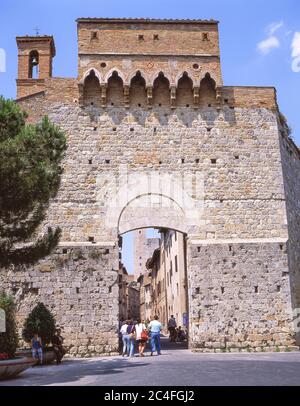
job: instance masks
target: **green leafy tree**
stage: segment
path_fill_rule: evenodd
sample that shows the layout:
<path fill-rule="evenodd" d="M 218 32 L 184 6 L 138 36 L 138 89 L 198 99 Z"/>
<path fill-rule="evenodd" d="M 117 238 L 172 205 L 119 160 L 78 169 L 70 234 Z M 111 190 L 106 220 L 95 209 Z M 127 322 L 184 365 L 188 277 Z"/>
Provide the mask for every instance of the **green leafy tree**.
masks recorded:
<path fill-rule="evenodd" d="M 279 120 L 282 126 L 286 132 L 289 137 L 291 137 L 293 132 L 291 127 L 288 124 L 287 119 L 285 115 L 283 113 L 279 112 Z"/>
<path fill-rule="evenodd" d="M 49 228 L 44 235 L 37 237 L 36 232 L 39 226 L 45 218 L 49 204 L 50 199 L 57 195 L 63 170 L 61 164 L 66 148 L 66 139 L 64 133 L 46 117 L 36 125 L 26 124 L 27 114 L 13 101 L 0 97 L 0 267 L 7 267 L 12 264 L 33 264 L 50 253 L 56 247 L 62 230 Z"/>
<path fill-rule="evenodd" d="M 15 354 L 18 344 L 18 336 L 16 328 L 15 317 L 15 309 L 12 297 L 11 297 L 4 293 L 0 293 L 0 309 L 3 309 L 5 312 L 6 332 L 0 334 L 0 354 L 8 354 L 9 358 L 14 358 Z"/>
<path fill-rule="evenodd" d="M 29 315 L 26 320 L 24 326 L 23 332 L 22 334 L 23 338 L 26 342 L 30 342 L 35 333 L 36 333 L 41 337 L 43 345 L 47 345 L 50 343 L 53 336 L 55 332 L 55 320 L 52 314 L 46 307 L 43 303 L 38 303 Z"/>

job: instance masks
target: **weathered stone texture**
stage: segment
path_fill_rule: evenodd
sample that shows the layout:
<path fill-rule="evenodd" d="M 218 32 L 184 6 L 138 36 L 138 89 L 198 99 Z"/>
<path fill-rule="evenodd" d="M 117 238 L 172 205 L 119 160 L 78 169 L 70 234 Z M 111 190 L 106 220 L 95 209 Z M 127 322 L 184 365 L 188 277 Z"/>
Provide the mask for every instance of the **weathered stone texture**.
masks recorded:
<path fill-rule="evenodd" d="M 195 242 L 190 246 L 188 255 L 189 271 L 189 293 L 192 343 L 192 348 L 200 350 L 220 348 L 224 350 L 239 349 L 258 349 L 276 350 L 276 346 L 295 347 L 295 338 L 291 310 L 291 290 L 288 269 L 288 255 L 285 244 L 260 241 L 256 243 L 241 243 L 215 244 L 203 243 L 199 245 Z"/>
<path fill-rule="evenodd" d="M 57 248 L 53 254 L 35 266 L 28 269 L 13 269 L 4 271 L 0 273 L 1 288 L 15 296 L 18 306 L 17 319 L 20 336 L 25 319 L 38 301 L 43 302 L 53 313 L 59 326 L 62 327 L 66 345 L 69 349 L 69 355 L 85 355 L 112 354 L 118 352 L 118 341 L 117 337 L 118 325 L 118 260 L 117 262 L 118 249 L 113 246 L 85 245 L 68 244 Z"/>
<path fill-rule="evenodd" d="M 38 92 L 40 82 L 33 82 L 31 96 L 21 98 L 18 103 L 29 112 L 29 122 L 37 122 L 45 113 L 67 133 L 68 148 L 60 192 L 51 203 L 45 225 L 60 226 L 62 230 L 62 244 L 82 245 L 84 259 L 76 260 L 57 253 L 45 261 L 52 272 L 41 272 L 39 265 L 27 271 L 1 272 L 2 283 L 16 293 L 34 279 L 38 289 L 28 300 L 19 296 L 20 322 L 36 301 L 42 300 L 53 308 L 59 323 L 65 325 L 74 355 L 114 351 L 117 314 L 118 286 L 107 292 L 118 267 L 118 248 L 112 249 L 108 256 L 102 253 L 98 262 L 87 254 L 96 248 L 84 248 L 91 237 L 101 247 L 109 244 L 117 248 L 118 234 L 142 227 L 170 227 L 187 234 L 191 346 L 209 351 L 226 345 L 232 348 L 283 348 L 295 345 L 295 332 L 291 323 L 291 311 L 300 306 L 299 279 L 299 254 L 300 250 L 299 213 L 300 162 L 298 149 L 286 136 L 281 128 L 275 88 L 223 87 L 218 46 L 217 24 L 213 22 L 171 23 L 144 21 L 79 21 L 79 46 L 78 79 L 44 78 L 44 91 Z M 132 175 L 147 174 L 191 176 L 192 183 L 184 182 L 184 191 L 193 204 L 197 217 L 192 219 L 181 201 L 174 200 L 165 186 L 143 194 L 123 191 L 124 204 L 116 209 L 111 208 L 117 180 L 122 187 Z M 149 195 L 159 196 L 152 206 L 139 207 L 139 203 L 145 203 Z M 127 173 L 119 175 L 120 164 L 127 166 Z M 79 285 L 79 294 L 74 296 L 74 279 Z M 195 188 L 199 174 L 204 187 Z M 81 332 L 82 319 L 87 320 Z M 208 32 L 209 41 L 202 35 Z M 160 40 L 152 38 L 158 33 Z"/>
<path fill-rule="evenodd" d="M 114 108 L 100 109 L 91 107 L 84 110 L 75 104 L 71 105 L 54 103 L 49 106 L 47 98 L 44 103 L 45 109 L 51 119 L 67 132 L 69 145 L 61 189 L 49 214 L 49 222 L 57 224 L 63 228 L 63 241 L 87 241 L 90 234 L 99 242 L 114 237 L 111 231 L 102 226 L 107 212 L 107 182 L 115 179 L 118 174 L 120 164 L 127 164 L 132 174 L 139 170 L 181 174 L 198 171 L 204 174 L 204 196 L 198 195 L 199 202 L 204 197 L 203 223 L 195 232 L 202 238 L 206 238 L 208 233 L 214 234 L 216 238 L 250 238 L 287 237 L 287 231 L 283 183 L 280 162 L 280 156 L 276 115 L 268 110 L 260 109 L 251 110 L 222 108 L 219 112 L 209 108 L 198 111 L 188 108 L 180 108 L 173 112 L 169 109 L 154 109 L 150 111 L 138 109 L 128 111 L 123 108 Z M 211 159 L 216 159 L 216 163 L 212 163 Z"/>
<path fill-rule="evenodd" d="M 291 140 L 287 136 L 283 128 L 282 127 L 281 148 L 282 164 L 285 184 L 286 204 L 287 217 L 288 221 L 289 239 L 288 245 L 289 257 L 290 280 L 292 300 L 292 306 L 294 310 L 294 317 L 299 320 L 300 310 L 300 158 L 299 151 Z M 300 345 L 300 327 L 298 323 L 297 343 Z"/>

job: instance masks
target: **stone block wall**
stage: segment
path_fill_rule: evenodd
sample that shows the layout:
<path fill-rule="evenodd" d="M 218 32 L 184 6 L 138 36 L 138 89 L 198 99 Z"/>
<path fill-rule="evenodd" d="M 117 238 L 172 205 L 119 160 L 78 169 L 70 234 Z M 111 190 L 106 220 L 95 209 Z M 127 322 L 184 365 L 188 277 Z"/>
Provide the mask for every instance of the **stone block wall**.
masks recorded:
<path fill-rule="evenodd" d="M 49 258 L 29 270 L 1 271 L 1 281 L 4 287 L 14 293 L 18 301 L 20 323 L 37 300 L 45 301 L 54 311 L 59 324 L 63 323 L 72 354 L 114 353 L 117 344 L 118 288 L 116 284 L 119 256 L 117 244 L 119 234 L 141 227 L 169 227 L 187 234 L 188 242 L 187 272 L 189 280 L 190 335 L 192 347 L 207 350 L 234 348 L 292 348 L 296 342 L 290 312 L 300 305 L 299 274 L 299 153 L 296 147 L 282 135 L 275 89 L 259 87 L 224 87 L 221 73 L 218 28 L 216 21 L 189 21 L 117 19 L 78 19 L 78 79 L 51 78 L 51 65 L 55 50 L 51 37 L 37 37 L 31 41 L 44 42 L 39 49 L 42 59 L 46 54 L 49 64 L 47 74 L 38 81 L 22 77 L 27 71 L 26 60 L 32 48 L 26 37 L 19 40 L 20 69 L 18 89 L 19 105 L 29 112 L 29 122 L 38 122 L 45 114 L 67 134 L 68 147 L 60 191 L 50 205 L 48 215 L 42 227 L 57 226 L 62 227 L 62 246 Z M 122 197 L 127 197 L 121 207 L 111 209 L 116 187 L 126 186 L 126 180 L 142 172 L 147 175 L 176 176 L 184 180 L 182 188 L 192 203 L 197 215 L 191 220 L 182 202 L 173 199 L 165 186 L 159 190 L 160 206 L 156 200 L 153 207 L 138 206 L 148 198 L 121 188 Z M 195 188 L 198 175 L 203 182 L 200 188 Z M 121 166 L 128 168 L 125 176 L 120 173 Z M 112 247 L 108 253 L 103 249 L 108 245 Z M 192 181 L 186 182 L 187 173 Z M 155 195 L 153 190 L 146 195 Z"/>
<path fill-rule="evenodd" d="M 191 349 L 198 351 L 239 351 L 243 350 L 254 351 L 281 351 L 297 349 L 294 328 L 292 321 L 291 287 L 290 283 L 287 246 L 284 242 L 261 241 L 251 242 L 226 242 L 220 243 L 193 241 L 188 246 L 188 266 L 190 321 Z"/>
<path fill-rule="evenodd" d="M 285 130 L 281 127 L 281 145 L 282 163 L 285 185 L 286 202 L 289 236 L 288 248 L 289 256 L 290 278 L 292 302 L 294 313 L 294 318 L 300 320 L 300 238 L 300 154 L 298 149 L 291 139 L 287 135 Z M 300 323 L 298 323 L 297 341 L 300 346 Z"/>
<path fill-rule="evenodd" d="M 0 288 L 14 296 L 17 308 L 17 323 L 20 338 L 25 319 L 38 302 L 43 302 L 54 315 L 58 326 L 61 327 L 68 353 L 73 356 L 90 356 L 102 354 L 114 354 L 118 352 L 118 248 L 110 244 L 105 245 L 91 244 L 74 244 L 70 243 L 60 245 L 51 256 L 43 260 L 37 265 L 27 268 L 20 268 L 0 271 Z"/>
<path fill-rule="evenodd" d="M 46 224 L 57 224 L 63 229 L 62 241 L 88 241 L 89 236 L 94 236 L 96 241 L 114 241 L 117 237 L 117 225 L 105 226 L 110 183 L 118 177 L 120 165 L 128 165 L 129 173 L 134 174 L 143 171 L 147 173 L 173 174 L 200 173 L 204 175 L 204 195 L 194 196 L 197 204 L 203 201 L 204 209 L 201 223 L 193 231 L 200 238 L 261 238 L 278 237 L 287 238 L 287 223 L 277 119 L 276 113 L 264 108 L 249 109 L 225 106 L 218 110 L 212 107 L 197 109 L 184 107 L 173 110 L 164 107 L 147 110 L 139 107 L 128 109 L 112 106 L 105 109 L 92 106 L 81 108 L 76 101 L 74 80 L 67 81 L 51 79 L 47 94 L 22 101 L 21 105 L 30 112 L 32 121 L 46 114 L 67 133 L 68 149 L 64 165 L 65 170 L 60 191 L 57 197 L 52 203 Z M 60 102 L 59 87 L 63 96 Z"/>

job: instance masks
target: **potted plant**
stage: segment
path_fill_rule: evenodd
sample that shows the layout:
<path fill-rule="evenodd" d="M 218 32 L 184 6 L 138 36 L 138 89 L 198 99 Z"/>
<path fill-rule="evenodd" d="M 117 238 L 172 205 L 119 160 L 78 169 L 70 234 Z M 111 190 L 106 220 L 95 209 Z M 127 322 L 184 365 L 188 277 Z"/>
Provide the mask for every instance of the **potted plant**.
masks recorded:
<path fill-rule="evenodd" d="M 4 331 L 0 331 L 0 380 L 5 379 L 12 378 L 33 365 L 36 362 L 32 359 L 16 356 L 16 351 L 18 343 L 18 337 L 16 329 L 15 316 L 15 311 L 13 299 L 5 293 L 0 293 L 0 304 L 1 314 L 4 319 Z"/>
<path fill-rule="evenodd" d="M 43 356 L 43 364 L 49 364 L 53 362 L 55 358 L 55 354 L 50 345 L 51 341 L 56 329 L 54 316 L 52 314 L 43 303 L 38 303 L 31 312 L 28 316 L 25 322 L 22 334 L 24 341 L 31 344 L 32 339 L 36 333 L 40 337 L 42 342 Z"/>

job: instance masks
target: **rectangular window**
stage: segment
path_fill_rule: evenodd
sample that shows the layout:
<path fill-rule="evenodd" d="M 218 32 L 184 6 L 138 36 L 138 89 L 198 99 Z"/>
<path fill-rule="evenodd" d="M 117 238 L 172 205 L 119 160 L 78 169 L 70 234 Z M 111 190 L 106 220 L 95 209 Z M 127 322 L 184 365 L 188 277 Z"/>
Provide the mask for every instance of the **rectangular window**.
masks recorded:
<path fill-rule="evenodd" d="M 175 259 L 175 272 L 178 272 L 178 259 L 176 254 Z"/>

